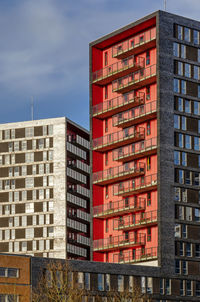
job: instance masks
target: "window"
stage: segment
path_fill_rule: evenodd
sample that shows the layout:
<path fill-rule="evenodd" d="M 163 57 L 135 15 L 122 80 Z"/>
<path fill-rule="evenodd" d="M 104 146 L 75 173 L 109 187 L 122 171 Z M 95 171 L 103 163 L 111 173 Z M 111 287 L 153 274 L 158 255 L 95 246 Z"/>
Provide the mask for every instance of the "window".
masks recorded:
<path fill-rule="evenodd" d="M 186 124 L 187 126 L 187 118 L 183 116 L 181 118 L 181 126 L 182 130 L 188 130 L 185 128 L 187 128 Z"/>
<path fill-rule="evenodd" d="M 108 52 L 105 52 L 104 57 L 104 63 L 106 67 L 108 64 Z"/>
<path fill-rule="evenodd" d="M 105 277 L 105 289 L 106 291 L 110 291 L 110 274 L 106 274 Z"/>
<path fill-rule="evenodd" d="M 184 171 L 182 170 L 180 170 L 178 171 L 179 175 L 179 182 L 180 184 L 184 184 Z"/>
<path fill-rule="evenodd" d="M 187 149 L 191 149 L 191 136 L 189 135 L 185 135 L 185 148 Z"/>
<path fill-rule="evenodd" d="M 200 222 L 200 209 L 195 208 L 195 210 L 194 217 L 195 215 L 194 220 L 198 222 L 199 220 Z"/>
<path fill-rule="evenodd" d="M 150 86 L 147 86 L 146 89 L 146 100 L 150 100 Z"/>
<path fill-rule="evenodd" d="M 104 291 L 104 274 L 98 274 L 98 290 L 100 291 Z"/>
<path fill-rule="evenodd" d="M 173 54 L 174 56 L 179 57 L 179 44 L 174 42 L 173 45 Z"/>
<path fill-rule="evenodd" d="M 192 294 L 192 281 L 188 280 L 186 280 L 186 294 L 187 296 L 191 296 Z"/>
<path fill-rule="evenodd" d="M 150 122 L 147 122 L 147 135 L 150 135 L 151 133 L 151 131 Z"/>
<path fill-rule="evenodd" d="M 32 177 L 28 178 L 25 179 L 25 184 L 26 188 L 30 188 L 34 187 L 34 178 Z"/>
<path fill-rule="evenodd" d="M 118 290 L 119 292 L 123 292 L 124 290 L 124 276 L 122 275 L 118 275 Z"/>
<path fill-rule="evenodd" d="M 174 91 L 175 93 L 179 93 L 180 91 L 180 81 L 178 79 L 174 79 Z"/>
<path fill-rule="evenodd" d="M 151 240 L 151 228 L 148 228 L 147 231 L 147 242 L 150 242 Z"/>
<path fill-rule="evenodd" d="M 78 288 L 81 289 L 85 288 L 84 287 L 84 276 L 83 272 L 78 272 L 77 277 Z"/>
<path fill-rule="evenodd" d="M 106 85 L 104 91 L 104 98 L 107 99 L 108 97 L 108 85 Z"/>
<path fill-rule="evenodd" d="M 190 243 L 186 243 L 186 255 L 187 257 L 191 257 L 192 255 L 191 248 L 191 244 Z"/>
<path fill-rule="evenodd" d="M 184 40 L 188 42 L 192 41 L 191 40 L 191 30 L 189 28 L 185 27 L 184 30 Z"/>
<path fill-rule="evenodd" d="M 193 40 L 194 44 L 198 45 L 199 43 L 199 32 L 197 30 L 193 30 Z"/>
<path fill-rule="evenodd" d="M 133 280 L 133 276 L 129 276 L 129 292 L 133 292 L 133 286 L 134 288 Z"/>
<path fill-rule="evenodd" d="M 178 33 L 178 38 L 179 40 L 183 40 L 183 27 L 179 25 L 178 24 L 178 29 L 177 27 Z"/>
<path fill-rule="evenodd" d="M 146 54 L 146 65 L 150 65 L 150 51 L 147 51 Z"/>
<path fill-rule="evenodd" d="M 176 129 L 180 129 L 180 116 L 176 115 L 174 115 L 174 128 Z"/>
<path fill-rule="evenodd" d="M 164 293 L 164 279 L 160 278 L 160 294 L 163 295 Z"/>
<path fill-rule="evenodd" d="M 25 135 L 26 137 L 30 137 L 34 136 L 34 128 L 32 127 L 30 128 L 25 128 Z"/>
<path fill-rule="evenodd" d="M 193 102 L 194 110 L 194 114 L 199 115 L 200 111 L 200 109 L 199 102 L 195 101 Z"/>
<path fill-rule="evenodd" d="M 182 94 L 186 94 L 186 81 L 185 80 L 181 80 L 181 92 Z"/>
<path fill-rule="evenodd" d="M 183 76 L 183 63 L 182 62 L 178 62 L 178 75 Z"/>
<path fill-rule="evenodd" d="M 196 281 L 196 291 L 195 292 L 196 296 L 200 296 L 200 282 L 198 281 Z"/>
<path fill-rule="evenodd" d="M 185 288 L 184 290 L 185 281 L 184 280 L 180 280 L 180 294 L 181 296 L 185 295 Z"/>
<path fill-rule="evenodd" d="M 185 100 L 185 112 L 187 113 L 191 113 L 191 102 L 189 100 Z"/>
<path fill-rule="evenodd" d="M 198 54 L 197 59 L 199 63 L 200 61 L 200 49 L 198 49 Z"/>
<path fill-rule="evenodd" d="M 198 98 L 200 98 L 200 85 L 198 85 Z"/>
<path fill-rule="evenodd" d="M 186 45 L 183 45 L 182 43 L 181 48 L 181 58 L 185 59 L 186 57 Z"/>
<path fill-rule="evenodd" d="M 182 238 L 187 238 L 187 225 L 183 224 L 182 227 Z"/>
<path fill-rule="evenodd" d="M 25 229 L 25 238 L 33 238 L 34 236 L 34 228 L 29 228 Z"/>
<path fill-rule="evenodd" d="M 181 242 L 179 242 L 179 252 L 180 256 L 184 256 L 184 244 L 181 240 Z"/>
<path fill-rule="evenodd" d="M 146 293 L 146 279 L 143 275 L 141 278 L 141 291 L 142 293 Z"/>
<path fill-rule="evenodd" d="M 183 111 L 183 99 L 182 98 L 178 98 L 178 111 L 184 112 Z"/>
<path fill-rule="evenodd" d="M 166 295 L 170 295 L 171 293 L 171 280 L 170 279 L 166 279 L 165 282 L 165 293 Z"/>
<path fill-rule="evenodd" d="M 200 151 L 200 138 L 198 137 L 194 137 L 194 150 L 199 151 Z"/>
<path fill-rule="evenodd" d="M 181 199 L 181 189 L 177 187 L 175 187 L 174 190 L 174 195 L 175 201 L 180 201 Z"/>
<path fill-rule="evenodd" d="M 147 277 L 147 293 L 150 294 L 153 292 L 153 286 L 152 277 Z"/>
<path fill-rule="evenodd" d="M 147 158 L 147 170 L 148 172 L 151 168 L 151 157 L 149 155 Z"/>
<path fill-rule="evenodd" d="M 185 171 L 185 184 L 190 185 L 192 184 L 192 172 L 188 171 Z"/>
<path fill-rule="evenodd" d="M 199 78 L 199 67 L 198 66 L 194 66 L 194 74 L 193 75 L 194 79 L 198 80 Z"/>
<path fill-rule="evenodd" d="M 84 277 L 85 284 L 85 288 L 86 290 L 90 290 L 90 273 L 85 273 L 85 279 Z"/>
<path fill-rule="evenodd" d="M 49 125 L 48 128 L 48 133 L 49 135 L 53 135 L 53 125 Z"/>
<path fill-rule="evenodd" d="M 33 213 L 34 211 L 34 203 L 26 203 L 25 206 L 25 213 Z"/>
<path fill-rule="evenodd" d="M 151 193 L 149 191 L 147 194 L 147 206 L 150 206 L 151 204 Z"/>
<path fill-rule="evenodd" d="M 34 160 L 34 153 L 30 152 L 32 153 L 26 153 L 25 156 L 25 162 L 33 162 Z"/>
<path fill-rule="evenodd" d="M 200 244 L 195 244 L 195 257 L 198 257 L 199 259 L 200 255 Z"/>

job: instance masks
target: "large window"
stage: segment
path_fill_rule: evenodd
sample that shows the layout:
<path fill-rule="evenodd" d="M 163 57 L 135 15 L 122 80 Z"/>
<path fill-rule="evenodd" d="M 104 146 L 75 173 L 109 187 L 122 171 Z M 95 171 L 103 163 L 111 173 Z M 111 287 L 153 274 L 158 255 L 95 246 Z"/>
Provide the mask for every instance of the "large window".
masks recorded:
<path fill-rule="evenodd" d="M 124 276 L 122 275 L 118 275 L 118 290 L 119 292 L 123 292 L 124 290 Z"/>
<path fill-rule="evenodd" d="M 98 274 L 98 290 L 100 291 L 104 291 L 104 274 Z"/>
<path fill-rule="evenodd" d="M 174 164 L 176 165 L 180 165 L 180 152 L 178 151 L 174 151 Z"/>

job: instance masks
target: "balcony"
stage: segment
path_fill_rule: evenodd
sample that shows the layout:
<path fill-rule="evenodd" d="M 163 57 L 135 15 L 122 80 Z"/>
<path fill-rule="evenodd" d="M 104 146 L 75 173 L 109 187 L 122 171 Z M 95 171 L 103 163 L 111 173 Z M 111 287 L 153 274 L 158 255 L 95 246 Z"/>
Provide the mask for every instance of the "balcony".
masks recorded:
<path fill-rule="evenodd" d="M 112 88 L 113 92 L 124 93 L 134 89 L 138 89 L 144 86 L 149 85 L 155 82 L 156 82 L 156 65 L 152 65 L 144 69 L 142 69 L 139 71 L 129 74 L 126 76 L 113 81 L 112 84 Z"/>
<path fill-rule="evenodd" d="M 113 126 L 126 127 L 128 127 L 134 124 L 141 123 L 148 120 L 152 119 L 156 117 L 157 103 L 156 101 L 153 101 L 132 109 L 123 112 L 113 116 L 112 120 Z"/>
<path fill-rule="evenodd" d="M 141 140 L 143 140 L 145 136 L 145 130 L 143 127 L 139 127 L 137 131 L 134 127 L 130 127 L 121 131 L 112 133 L 99 138 L 94 139 L 93 142 L 93 151 L 97 151 L 102 152 L 113 149 L 114 148 L 125 145 L 131 142 L 135 142 Z"/>
<path fill-rule="evenodd" d="M 128 181 L 122 182 L 118 184 L 113 185 L 113 194 L 116 196 L 127 196 L 140 193 L 142 192 L 146 192 L 155 189 L 157 185 L 157 174 L 152 174 L 154 175 L 145 176 L 144 178 L 144 176 L 137 178 Z"/>
<path fill-rule="evenodd" d="M 148 155 L 156 154 L 157 152 L 157 137 L 155 137 L 148 140 L 137 142 L 133 144 L 125 146 L 124 147 L 113 150 L 112 155 L 113 153 L 113 160 L 117 161 L 121 161 L 123 162 L 128 160 L 137 159 Z"/>
<path fill-rule="evenodd" d="M 119 201 L 113 202 L 109 202 L 109 203 L 93 207 L 93 217 L 96 218 L 107 218 L 121 215 L 122 214 L 123 214 L 145 210 L 146 206 L 146 199 L 142 198 L 136 199 L 138 198 L 132 197 L 128 197 L 130 198 L 126 198 Z"/>
<path fill-rule="evenodd" d="M 130 93 L 125 94 L 104 102 L 102 102 L 92 107 L 92 113 L 93 117 L 96 117 L 102 119 L 106 118 L 121 111 L 141 105 L 145 103 L 145 94 L 142 92 L 138 92 L 136 96 L 134 91 L 128 92 Z"/>
<path fill-rule="evenodd" d="M 105 185 L 119 181 L 132 177 L 136 177 L 145 173 L 145 164 L 140 162 L 136 164 L 135 162 L 130 162 L 123 165 L 117 167 L 109 168 L 109 169 L 93 173 L 93 184 Z"/>
<path fill-rule="evenodd" d="M 151 248 L 147 248 L 143 251 L 140 249 L 135 249 L 137 250 L 123 252 L 122 254 L 117 253 L 113 255 L 113 263 L 128 264 L 140 262 L 153 260 L 157 258 L 157 247 L 153 247 Z"/>
<path fill-rule="evenodd" d="M 120 59 L 132 54 L 138 54 L 138 53 L 146 51 L 146 50 L 156 46 L 156 29 L 155 27 L 151 29 L 133 37 L 129 39 L 114 46 L 113 45 L 112 52 L 112 56 Z"/>
<path fill-rule="evenodd" d="M 104 85 L 105 85 L 112 81 L 121 76 L 124 76 L 131 72 L 136 71 L 142 68 L 144 68 L 145 64 L 145 62 L 144 58 L 140 57 L 137 58 L 137 62 L 134 57 L 135 56 L 131 56 L 127 58 L 106 67 L 100 70 L 96 71 L 92 73 L 92 80 L 93 84 Z"/>
<path fill-rule="evenodd" d="M 140 234 L 136 235 L 135 233 L 128 233 L 128 235 L 125 234 L 117 236 L 107 238 L 103 239 L 94 240 L 93 243 L 93 250 L 99 252 L 109 251 L 117 249 L 131 248 L 130 247 L 145 245 L 146 241 L 146 235 L 144 234 Z"/>
<path fill-rule="evenodd" d="M 114 220 L 114 224 L 113 226 L 114 230 L 121 230 L 126 231 L 131 229 L 135 229 L 143 227 L 147 227 L 158 224 L 157 223 L 157 210 L 153 211 L 137 213 L 135 214 L 136 215 L 123 217 L 123 220 L 117 219 Z"/>

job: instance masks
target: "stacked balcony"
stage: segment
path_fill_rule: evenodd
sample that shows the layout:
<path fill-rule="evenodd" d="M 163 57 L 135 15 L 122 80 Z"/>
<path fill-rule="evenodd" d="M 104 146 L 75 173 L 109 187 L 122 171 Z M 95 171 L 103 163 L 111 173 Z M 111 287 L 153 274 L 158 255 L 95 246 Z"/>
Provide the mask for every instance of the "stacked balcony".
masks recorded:
<path fill-rule="evenodd" d="M 135 179 L 119 183 L 120 184 L 115 184 L 113 187 L 113 194 L 116 196 L 128 196 L 134 194 L 136 194 L 149 191 L 155 189 L 157 185 L 157 174 L 153 174 L 153 175 L 144 176 L 136 178 Z"/>
<path fill-rule="evenodd" d="M 112 155 L 113 153 L 113 160 L 123 162 L 134 159 L 138 159 L 147 155 L 150 156 L 148 155 L 156 154 L 157 152 L 157 138 L 155 137 L 148 140 L 138 142 L 113 150 Z"/>
<path fill-rule="evenodd" d="M 127 58 L 105 67 L 92 73 L 92 80 L 93 84 L 104 85 L 105 85 L 109 83 L 119 77 L 124 76 L 131 72 L 136 71 L 142 68 L 144 68 L 145 63 L 144 58 L 140 57 L 137 58 L 137 62 L 133 55 Z"/>
<path fill-rule="evenodd" d="M 134 197 L 130 197 L 114 202 L 109 202 L 109 203 L 93 207 L 93 217 L 96 218 L 101 218 L 103 219 L 111 217 L 118 216 L 123 214 L 136 212 L 139 211 L 145 210 L 146 206 L 146 199 L 144 198 L 140 198 L 138 199 Z"/>
<path fill-rule="evenodd" d="M 156 117 L 156 101 L 155 101 L 139 106 L 136 108 L 131 109 L 118 114 L 113 116 L 112 120 L 113 126 L 116 126 L 124 128 L 139 123 L 152 119 Z"/>
<path fill-rule="evenodd" d="M 134 162 L 130 162 L 123 165 L 111 168 L 101 171 L 93 173 L 93 184 L 105 185 L 123 180 L 132 177 L 136 177 L 140 175 L 144 175 L 145 171 L 145 164 L 141 162 L 136 163 Z"/>
<path fill-rule="evenodd" d="M 152 65 L 144 69 L 142 69 L 136 72 L 131 73 L 126 76 L 117 79 L 112 82 L 112 88 L 113 92 L 124 93 L 134 89 L 138 89 L 147 85 L 149 85 L 155 82 L 156 82 L 156 65 Z"/>
<path fill-rule="evenodd" d="M 123 219 L 116 219 L 114 220 L 114 224 L 113 226 L 114 230 L 121 230 L 126 231 L 131 229 L 135 229 L 139 228 L 152 226 L 157 224 L 157 212 L 156 210 L 154 211 L 144 212 L 136 213 L 135 215 L 131 216 L 130 215 L 128 216 L 123 217 Z"/>
<path fill-rule="evenodd" d="M 151 248 L 147 248 L 143 250 L 139 249 L 134 250 L 134 252 L 132 251 L 126 251 L 122 253 L 117 253 L 113 255 L 113 263 L 128 264 L 140 262 L 144 261 L 148 261 L 153 260 L 157 258 L 157 247 L 153 247 Z"/>
<path fill-rule="evenodd" d="M 136 95 L 135 91 L 131 91 L 131 92 L 125 94 L 104 102 L 102 102 L 94 106 L 93 105 L 92 111 L 93 117 L 96 117 L 100 119 L 103 119 L 113 115 L 121 111 L 125 110 L 141 105 L 145 103 L 145 94 L 142 92 L 138 92 Z"/>
<path fill-rule="evenodd" d="M 126 234 L 121 235 L 107 238 L 103 239 L 98 239 L 93 241 L 93 247 L 94 251 L 100 252 L 111 251 L 117 249 L 121 249 L 128 248 L 132 247 L 145 245 L 146 241 L 146 235 L 144 234 L 140 234 L 136 235 L 135 233 L 129 233 L 128 235 Z"/>
<path fill-rule="evenodd" d="M 135 142 L 144 139 L 145 135 L 145 130 L 143 127 L 139 127 L 137 131 L 134 127 L 130 127 L 121 131 L 112 133 L 99 138 L 94 139 L 93 142 L 93 151 L 97 151 L 104 152 L 108 150 L 110 150 L 119 146 L 122 146 L 127 144 L 131 142 Z"/>
<path fill-rule="evenodd" d="M 116 58 L 121 59 L 129 55 L 133 54 L 137 54 L 145 51 L 148 49 L 156 46 L 156 29 L 155 27 L 135 36 L 116 45 L 112 47 L 112 56 Z"/>

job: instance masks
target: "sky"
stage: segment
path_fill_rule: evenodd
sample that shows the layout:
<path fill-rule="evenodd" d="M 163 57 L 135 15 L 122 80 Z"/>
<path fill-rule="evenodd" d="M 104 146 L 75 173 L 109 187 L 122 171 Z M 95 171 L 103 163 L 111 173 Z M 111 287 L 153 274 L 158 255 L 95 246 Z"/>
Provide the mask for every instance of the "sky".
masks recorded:
<path fill-rule="evenodd" d="M 0 0 L 0 109 L 0 123 L 23 121 L 31 119 L 31 100 L 34 99 L 34 119 L 50 118 L 66 116 L 87 129 L 89 129 L 89 54 L 89 43 L 94 40 L 157 10 L 164 10 L 164 0 L 43 0 Z M 194 19 L 199 20 L 200 0 L 167 0 L 167 11 Z"/>

